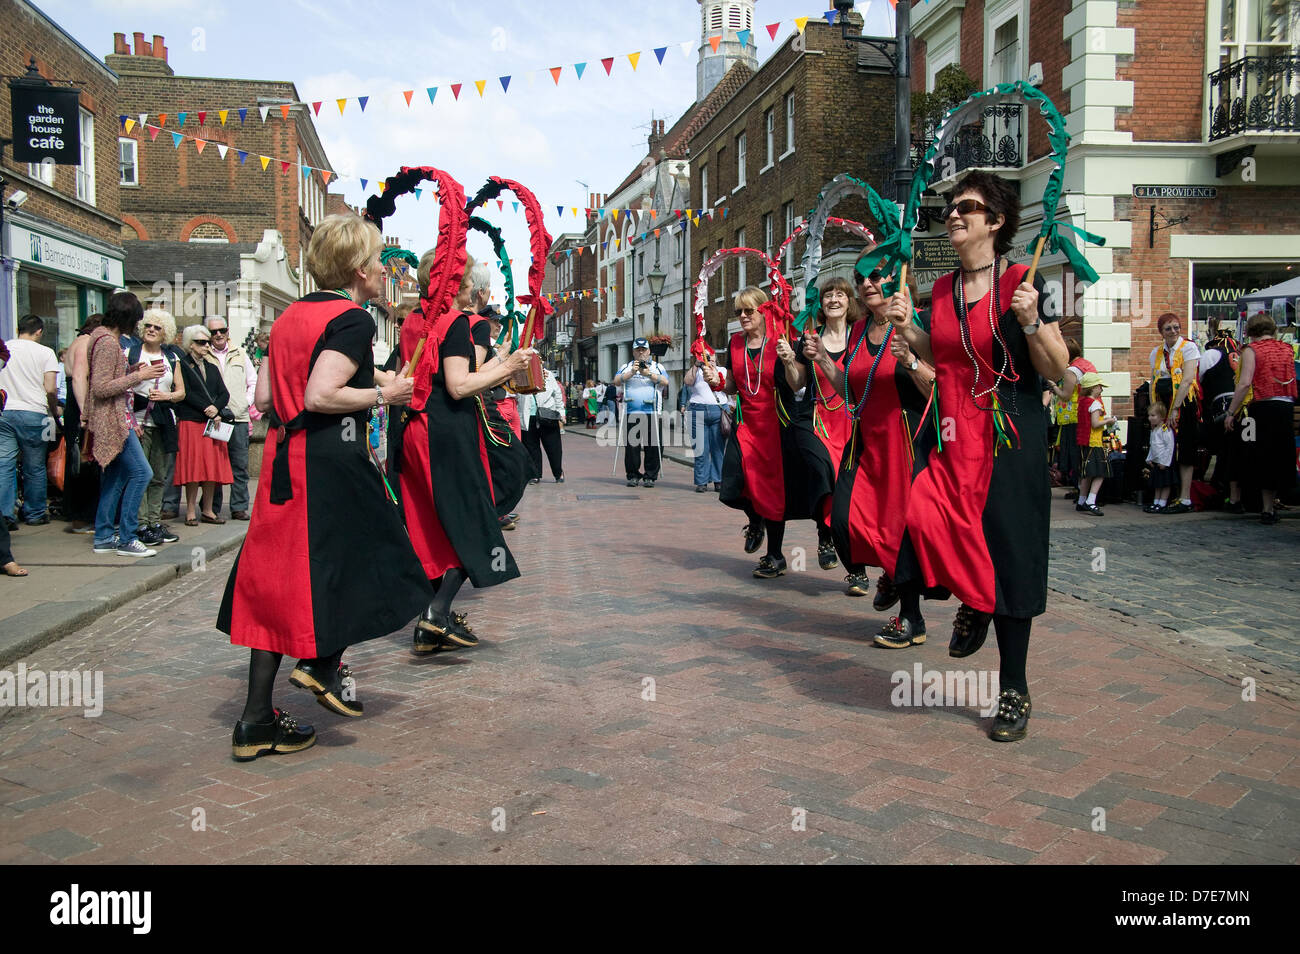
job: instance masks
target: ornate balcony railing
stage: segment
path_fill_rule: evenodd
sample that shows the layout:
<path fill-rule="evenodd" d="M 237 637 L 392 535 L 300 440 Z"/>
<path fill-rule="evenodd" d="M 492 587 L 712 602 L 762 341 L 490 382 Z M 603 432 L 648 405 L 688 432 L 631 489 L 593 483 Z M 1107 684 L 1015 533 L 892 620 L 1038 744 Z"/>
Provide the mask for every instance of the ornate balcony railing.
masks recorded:
<path fill-rule="evenodd" d="M 1246 57 L 1235 61 L 1208 75 L 1210 131 L 1210 141 L 1250 132 L 1300 132 L 1300 54 L 1291 53 L 1260 57 Z"/>
<path fill-rule="evenodd" d="M 969 168 L 1019 168 L 1023 163 L 1024 110 L 1020 104 L 1004 103 L 985 108 L 981 120 L 958 130 L 942 155 L 952 162 L 947 164 L 940 160 L 940 177 L 946 178 L 945 169 L 957 174 Z M 917 166 L 936 138 L 933 127 L 928 126 L 921 138 L 914 137 L 913 168 Z"/>

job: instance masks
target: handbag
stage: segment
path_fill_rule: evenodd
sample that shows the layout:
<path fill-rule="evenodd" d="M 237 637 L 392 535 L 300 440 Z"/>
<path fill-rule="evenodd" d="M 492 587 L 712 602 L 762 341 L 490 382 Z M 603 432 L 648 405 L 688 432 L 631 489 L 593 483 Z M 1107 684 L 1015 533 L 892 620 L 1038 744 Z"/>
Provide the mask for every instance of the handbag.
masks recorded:
<path fill-rule="evenodd" d="M 65 489 L 65 470 L 67 453 L 65 435 L 60 435 L 57 443 L 47 456 L 47 483 L 61 493 Z"/>
<path fill-rule="evenodd" d="M 213 421 L 209 420 L 209 426 L 205 427 L 204 435 L 223 441 L 229 441 L 231 432 L 233 434 L 234 413 L 227 407 L 222 407 L 218 412 L 218 419 L 226 428 L 224 437 L 216 437 L 210 432 Z M 204 397 L 209 405 L 216 405 L 206 387 L 205 372 L 191 358 L 191 368 L 196 372 L 196 376 Z"/>

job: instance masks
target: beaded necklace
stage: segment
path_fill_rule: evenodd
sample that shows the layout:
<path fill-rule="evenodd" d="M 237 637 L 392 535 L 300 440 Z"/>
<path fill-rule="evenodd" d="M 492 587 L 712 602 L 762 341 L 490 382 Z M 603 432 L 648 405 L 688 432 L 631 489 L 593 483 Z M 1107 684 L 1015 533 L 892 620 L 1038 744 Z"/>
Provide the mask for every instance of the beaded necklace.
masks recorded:
<path fill-rule="evenodd" d="M 869 337 L 870 326 L 868 325 L 862 333 L 845 363 L 843 378 L 843 393 L 845 405 L 849 405 L 849 417 L 855 422 L 859 419 L 861 411 L 868 399 L 876 372 L 883 355 L 887 351 L 895 329 L 891 324 L 870 367 L 861 398 L 856 404 L 852 403 L 849 379 L 851 366 L 864 341 Z"/>
<path fill-rule="evenodd" d="M 814 387 L 815 401 L 825 406 L 827 411 L 838 411 L 846 406 L 846 402 L 842 395 L 834 394 L 834 396 L 840 398 L 841 403 L 833 406 L 829 403 L 830 400 L 823 392 L 820 385 L 820 381 L 815 363 L 812 368 L 812 375 Z M 824 332 L 825 323 L 817 331 L 819 336 Z"/>
<path fill-rule="evenodd" d="M 750 369 L 751 365 L 747 340 L 744 343 L 745 385 L 750 396 L 756 396 L 762 385 L 763 367 L 765 355 L 767 337 L 765 333 L 758 349 L 759 353 L 756 369 L 758 379 L 756 383 L 751 384 Z"/>
<path fill-rule="evenodd" d="M 953 283 L 954 302 L 963 348 L 974 369 L 975 377 L 970 392 L 976 407 L 986 411 L 993 410 L 992 402 L 988 408 L 981 403 L 981 399 L 996 393 L 1000 381 L 1017 382 L 1019 378 L 1010 356 L 1010 350 L 999 328 L 1000 306 L 1000 259 L 993 263 L 992 282 L 989 295 L 988 322 L 995 341 L 1001 346 L 1003 353 L 1002 370 L 994 369 L 991 364 L 985 363 L 974 347 L 969 328 L 969 317 L 964 291 L 964 280 L 960 274 L 954 274 Z M 983 390 L 979 390 L 982 364 L 993 374 L 993 383 Z M 1016 404 L 1014 388 L 1012 392 L 1013 408 Z"/>

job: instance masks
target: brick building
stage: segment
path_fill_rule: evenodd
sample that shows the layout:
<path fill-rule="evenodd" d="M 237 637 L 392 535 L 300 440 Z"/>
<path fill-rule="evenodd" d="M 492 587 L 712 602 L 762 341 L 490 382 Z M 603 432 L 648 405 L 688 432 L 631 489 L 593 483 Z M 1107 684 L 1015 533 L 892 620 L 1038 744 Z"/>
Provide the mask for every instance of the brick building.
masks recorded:
<path fill-rule="evenodd" d="M 1102 371 L 1121 417 L 1131 410 L 1131 392 L 1150 376 L 1149 353 L 1159 340 L 1154 318 L 1171 311 L 1183 319 L 1184 332 L 1203 341 L 1208 318 L 1237 318 L 1237 297 L 1300 274 L 1300 165 L 1300 126 L 1294 104 L 1300 93 L 1300 24 L 1293 4 L 1267 0 L 1139 0 L 1123 3 L 1081 0 L 934 0 L 912 3 L 914 89 L 931 89 L 938 69 L 956 62 L 982 89 L 1003 80 L 1029 78 L 1050 96 L 1065 117 L 1072 138 L 1059 217 L 1106 238 L 1105 248 L 1084 247 L 1101 280 L 1095 288 L 1071 296 L 1072 277 L 1061 275 L 1060 256 L 1045 258 L 1044 279 L 1062 281 L 1065 329 L 1081 336 L 1084 353 Z M 1027 127 L 1019 112 L 986 116 L 957 167 L 990 166 L 1018 182 L 1028 211 L 1012 257 L 1026 257 L 1042 219 L 1036 203 L 1049 170 L 1045 127 L 1034 114 Z M 1014 141 L 1014 153 L 999 155 L 997 142 Z M 922 273 L 928 285 L 942 271 Z"/>
<path fill-rule="evenodd" d="M 562 383 L 581 382 L 596 375 L 596 340 L 592 330 L 595 323 L 597 306 L 595 296 L 596 256 L 586 250 L 585 232 L 567 232 L 555 237 L 549 250 L 546 273 L 552 287 L 547 293 L 556 296 L 553 302 L 555 310 L 547 320 L 543 352 L 553 355 L 551 361 Z"/>
<path fill-rule="evenodd" d="M 124 252 L 120 242 L 121 226 L 116 158 L 118 78 L 113 71 L 32 5 L 22 0 L 0 0 L 0 20 L 6 40 L 0 46 L 0 74 L 23 77 L 33 60 L 39 76 L 64 89 L 73 83 L 81 89 L 78 110 L 82 163 L 76 166 L 15 162 L 8 142 L 3 149 L 4 254 L 0 337 L 13 338 L 17 317 L 34 312 L 46 320 L 44 343 L 57 350 L 69 344 L 84 317 L 103 310 L 106 295 L 123 284 Z M 0 86 L 0 139 L 13 139 L 9 83 Z"/>
<path fill-rule="evenodd" d="M 848 173 L 880 187 L 891 181 L 894 156 L 894 80 L 862 49 L 845 45 L 838 26 L 810 19 L 803 34 L 794 34 L 690 137 L 690 208 L 709 210 L 691 233 L 691 260 L 694 273 L 719 248 L 745 246 L 772 254 L 813 207 L 821 188 L 837 174 Z M 753 258 L 729 261 L 710 279 L 705 316 L 710 344 L 720 348 L 738 327 L 730 297 L 746 284 L 767 288 L 769 280 L 763 267 Z M 849 274 L 862 243 L 828 229 L 820 277 Z M 835 216 L 872 223 L 865 201 L 853 197 L 836 206 Z M 784 273 L 793 278 L 803 246 L 787 250 Z M 848 19 L 851 33 L 861 31 L 862 17 L 852 12 Z"/>
<path fill-rule="evenodd" d="M 157 243 L 279 243 L 273 254 L 287 265 L 288 282 L 256 304 L 246 301 L 227 312 L 228 304 L 237 299 L 239 271 L 204 280 L 210 285 L 199 310 L 170 301 L 180 326 L 213 314 L 227 314 L 237 341 L 249 331 L 266 327 L 291 300 L 315 288 L 304 266 L 312 229 L 328 214 L 327 182 L 334 174 L 314 127 L 311 112 L 291 82 L 175 75 L 168 63 L 164 37 L 134 33 L 132 44 L 119 32 L 106 62 L 120 77 L 118 113 L 136 122 L 117 126 L 123 230 L 129 282 L 143 287 L 176 281 L 170 271 L 154 274 L 153 265 L 164 260 Z M 152 243 L 137 269 L 131 257 L 137 243 Z M 190 138 L 173 147 L 172 131 L 205 141 L 202 153 Z M 178 261 L 193 254 L 176 248 Z M 271 158 L 265 171 L 260 156 Z M 267 239 L 268 229 L 279 237 Z"/>

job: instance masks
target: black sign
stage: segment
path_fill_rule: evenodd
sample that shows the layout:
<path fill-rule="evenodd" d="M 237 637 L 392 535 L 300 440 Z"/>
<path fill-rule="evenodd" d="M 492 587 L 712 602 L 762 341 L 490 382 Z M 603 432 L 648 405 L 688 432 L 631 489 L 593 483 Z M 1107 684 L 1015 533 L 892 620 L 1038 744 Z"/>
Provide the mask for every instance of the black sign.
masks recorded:
<path fill-rule="evenodd" d="M 1212 186 L 1162 185 L 1134 185 L 1133 190 L 1134 197 L 1148 199 L 1217 199 L 1217 188 Z"/>
<path fill-rule="evenodd" d="M 946 237 L 936 239 L 913 239 L 913 269 L 920 271 L 953 271 L 961 266 L 959 255 Z"/>
<path fill-rule="evenodd" d="M 16 161 L 39 163 L 48 158 L 58 165 L 79 165 L 81 161 L 79 106 L 80 89 L 29 84 L 23 81 L 16 81 L 10 85 L 12 107 L 13 157 Z"/>

